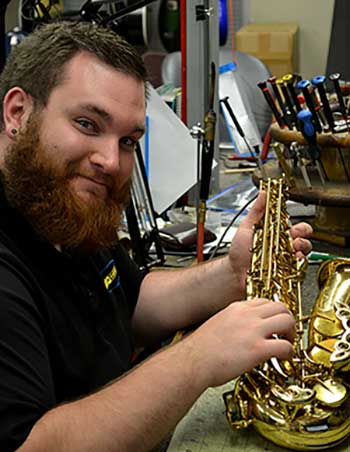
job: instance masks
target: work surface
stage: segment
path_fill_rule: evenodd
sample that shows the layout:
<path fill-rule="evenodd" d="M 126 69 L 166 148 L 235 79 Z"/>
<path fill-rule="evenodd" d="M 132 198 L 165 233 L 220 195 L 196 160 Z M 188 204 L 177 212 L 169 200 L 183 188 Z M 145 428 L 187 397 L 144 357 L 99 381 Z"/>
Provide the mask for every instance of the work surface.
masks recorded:
<path fill-rule="evenodd" d="M 229 383 L 222 387 L 208 389 L 197 401 L 188 413 L 179 423 L 167 448 L 167 452 L 226 452 L 231 451 L 244 452 L 265 451 L 278 452 L 291 450 L 279 447 L 261 437 L 253 428 L 237 431 L 232 430 L 225 417 L 225 408 L 222 395 L 226 390 L 231 390 L 233 386 Z M 313 305 L 318 292 L 316 276 L 318 265 L 310 265 L 303 286 L 303 309 L 305 314 L 309 313 Z M 350 250 L 323 243 L 315 243 L 313 249 L 343 256 L 350 256 Z M 350 439 L 341 445 L 329 450 L 336 452 L 350 452 Z"/>
<path fill-rule="evenodd" d="M 277 446 L 266 440 L 261 436 L 252 428 L 236 431 L 232 430 L 227 421 L 225 415 L 225 408 L 222 395 L 225 391 L 232 389 L 232 384 L 227 384 L 222 387 L 208 389 L 197 401 L 189 412 L 178 425 L 166 452 L 253 452 L 257 451 L 274 452 L 288 451 L 288 449 Z M 350 452 L 350 441 L 348 440 L 341 445 L 330 450 L 336 452 Z"/>

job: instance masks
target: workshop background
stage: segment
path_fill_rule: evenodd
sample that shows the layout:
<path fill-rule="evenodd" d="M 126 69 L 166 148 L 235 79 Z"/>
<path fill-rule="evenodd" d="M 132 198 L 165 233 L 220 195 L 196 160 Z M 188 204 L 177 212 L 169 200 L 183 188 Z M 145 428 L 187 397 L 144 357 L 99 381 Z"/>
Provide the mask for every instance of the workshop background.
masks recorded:
<path fill-rule="evenodd" d="M 286 174 L 291 185 L 288 211 L 290 222 L 307 221 L 314 226 L 313 251 L 302 287 L 302 316 L 308 316 L 316 303 L 320 303 L 320 284 L 318 273 L 320 265 L 337 258 L 350 257 L 350 131 L 349 123 L 350 63 L 347 51 L 350 40 L 350 3 L 345 0 L 223 0 L 156 0 L 152 1 L 56 0 L 12 0 L 4 3 L 4 31 L 6 35 L 6 55 L 30 30 L 32 21 L 41 22 L 40 4 L 54 18 L 62 16 L 79 18 L 83 9 L 93 18 L 115 14 L 124 8 L 143 5 L 118 21 L 120 32 L 143 53 L 153 87 L 147 110 L 147 133 L 137 153 L 137 163 L 133 181 L 131 206 L 127 210 L 123 240 L 139 266 L 150 271 L 154 268 L 188 266 L 226 252 L 230 241 L 256 195 L 261 180 Z M 232 382 L 223 387 L 210 389 L 200 398 L 174 431 L 157 450 L 171 452 L 272 451 L 297 450 L 276 445 L 259 435 L 254 429 L 232 430 L 226 420 L 222 394 L 234 387 Z M 350 432 L 349 420 L 328 444 L 307 445 L 307 433 L 299 450 L 321 450 L 336 445 L 335 451 L 350 451 L 346 438 Z M 347 273 L 349 261 L 343 261 Z M 341 276 L 348 288 L 347 276 Z M 304 119 L 299 113 L 310 112 Z M 337 342 L 341 334 L 332 338 Z M 327 92 L 323 98 L 322 86 Z M 348 309 L 350 294 L 346 299 Z"/>

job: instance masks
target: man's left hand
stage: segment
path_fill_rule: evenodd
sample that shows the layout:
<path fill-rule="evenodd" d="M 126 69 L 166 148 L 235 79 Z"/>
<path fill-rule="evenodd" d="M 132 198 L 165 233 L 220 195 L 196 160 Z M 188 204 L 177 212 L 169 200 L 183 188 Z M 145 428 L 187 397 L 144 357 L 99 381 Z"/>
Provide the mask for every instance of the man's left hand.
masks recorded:
<path fill-rule="evenodd" d="M 251 257 L 251 251 L 253 236 L 254 226 L 260 221 L 264 214 L 266 203 L 266 192 L 262 191 L 259 194 L 251 209 L 239 227 L 232 241 L 229 253 L 229 256 L 232 268 L 235 274 L 241 274 L 244 279 L 250 267 Z M 313 231 L 311 226 L 307 223 L 303 222 L 292 226 L 290 231 L 293 241 L 294 247 L 297 257 L 303 258 L 311 251 L 312 247 L 311 243 L 308 239 L 311 235 Z"/>

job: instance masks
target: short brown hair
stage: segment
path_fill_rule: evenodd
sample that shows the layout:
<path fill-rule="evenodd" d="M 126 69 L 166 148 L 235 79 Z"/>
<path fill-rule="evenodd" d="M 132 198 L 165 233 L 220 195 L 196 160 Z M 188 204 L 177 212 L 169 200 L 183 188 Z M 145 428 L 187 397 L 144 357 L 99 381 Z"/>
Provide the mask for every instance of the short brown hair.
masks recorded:
<path fill-rule="evenodd" d="M 78 52 L 87 51 L 94 55 L 102 61 L 119 71 L 132 76 L 145 83 L 147 79 L 147 70 L 140 55 L 130 44 L 110 29 L 90 23 L 61 21 L 44 25 L 38 28 L 21 42 L 11 53 L 0 76 L 0 131 L 3 127 L 3 103 L 6 93 L 12 88 L 16 86 L 20 87 L 33 97 L 35 107 L 41 107 L 46 105 L 51 92 L 62 81 L 64 74 L 64 67 Z"/>

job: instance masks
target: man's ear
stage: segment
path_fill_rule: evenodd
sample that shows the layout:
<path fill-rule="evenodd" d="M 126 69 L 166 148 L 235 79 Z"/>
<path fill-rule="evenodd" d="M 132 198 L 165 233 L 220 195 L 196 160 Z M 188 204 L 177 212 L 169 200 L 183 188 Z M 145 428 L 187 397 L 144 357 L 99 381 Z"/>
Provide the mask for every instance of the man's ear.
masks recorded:
<path fill-rule="evenodd" d="M 7 93 L 4 99 L 3 108 L 4 122 L 6 135 L 12 140 L 19 129 L 24 126 L 33 108 L 33 100 L 31 96 L 25 92 L 22 88 L 18 87 L 12 87 Z"/>

